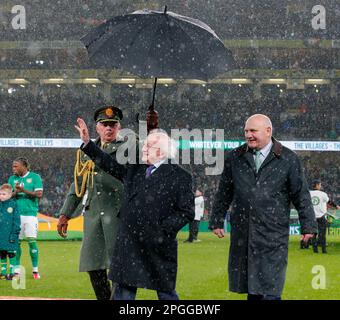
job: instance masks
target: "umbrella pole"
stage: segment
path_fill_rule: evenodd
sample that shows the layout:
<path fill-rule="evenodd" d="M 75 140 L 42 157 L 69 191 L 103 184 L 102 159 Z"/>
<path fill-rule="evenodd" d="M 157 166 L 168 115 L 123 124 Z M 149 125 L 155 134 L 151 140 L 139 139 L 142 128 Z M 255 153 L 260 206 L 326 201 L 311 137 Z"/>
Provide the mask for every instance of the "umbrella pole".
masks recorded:
<path fill-rule="evenodd" d="M 154 110 L 154 103 L 156 90 L 157 82 L 157 76 L 155 79 L 153 90 L 153 97 L 151 105 L 149 106 L 149 110 L 147 113 L 146 120 L 147 118 L 147 131 L 149 132 L 150 130 L 158 128 L 158 115 L 157 111 Z"/>
<path fill-rule="evenodd" d="M 157 78 L 156 76 L 154 83 L 153 89 L 153 93 L 152 104 L 150 106 L 149 110 L 154 110 L 154 103 L 156 90 L 157 84 Z"/>

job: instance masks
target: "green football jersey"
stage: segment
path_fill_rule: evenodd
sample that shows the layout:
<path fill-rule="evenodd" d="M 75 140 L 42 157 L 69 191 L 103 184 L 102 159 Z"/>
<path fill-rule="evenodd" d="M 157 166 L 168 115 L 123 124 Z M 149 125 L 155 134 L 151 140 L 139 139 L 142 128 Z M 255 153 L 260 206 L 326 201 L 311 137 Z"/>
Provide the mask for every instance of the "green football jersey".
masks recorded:
<path fill-rule="evenodd" d="M 8 182 L 12 187 L 14 191 L 15 184 L 19 184 L 23 189 L 33 192 L 34 191 L 42 191 L 43 188 L 42 180 L 40 176 L 41 175 L 28 171 L 25 176 L 21 177 L 13 175 L 9 178 Z M 24 216 L 37 216 L 39 208 L 39 198 L 35 197 L 33 198 L 22 192 L 16 194 L 16 196 L 18 207 L 20 214 Z"/>

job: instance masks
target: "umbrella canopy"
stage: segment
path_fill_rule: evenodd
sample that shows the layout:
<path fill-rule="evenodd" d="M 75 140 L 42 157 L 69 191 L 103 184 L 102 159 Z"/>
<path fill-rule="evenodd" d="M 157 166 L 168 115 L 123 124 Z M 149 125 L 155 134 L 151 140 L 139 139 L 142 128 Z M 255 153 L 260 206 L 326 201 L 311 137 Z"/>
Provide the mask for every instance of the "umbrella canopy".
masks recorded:
<path fill-rule="evenodd" d="M 90 61 L 94 65 L 98 67 L 112 67 L 124 70 L 142 77 L 169 77 L 179 79 L 183 78 L 207 80 L 212 78 L 233 68 L 235 64 L 231 51 L 225 48 L 223 43 L 209 26 L 199 20 L 177 14 L 169 11 L 165 8 L 164 12 L 146 10 L 136 11 L 131 14 L 114 17 L 96 28 L 81 39 L 87 49 Z"/>

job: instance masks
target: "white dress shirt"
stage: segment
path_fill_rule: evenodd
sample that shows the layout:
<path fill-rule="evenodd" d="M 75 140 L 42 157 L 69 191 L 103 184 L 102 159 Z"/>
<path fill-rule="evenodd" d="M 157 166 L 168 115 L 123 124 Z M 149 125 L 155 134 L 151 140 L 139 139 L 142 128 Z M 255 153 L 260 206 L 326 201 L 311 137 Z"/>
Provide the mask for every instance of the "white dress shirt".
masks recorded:
<path fill-rule="evenodd" d="M 261 166 L 263 162 L 266 158 L 270 152 L 271 149 L 273 145 L 273 143 L 271 140 L 266 146 L 259 150 L 261 152 L 260 155 L 260 160 Z M 254 152 L 254 162 L 256 157 L 256 156 Z"/>

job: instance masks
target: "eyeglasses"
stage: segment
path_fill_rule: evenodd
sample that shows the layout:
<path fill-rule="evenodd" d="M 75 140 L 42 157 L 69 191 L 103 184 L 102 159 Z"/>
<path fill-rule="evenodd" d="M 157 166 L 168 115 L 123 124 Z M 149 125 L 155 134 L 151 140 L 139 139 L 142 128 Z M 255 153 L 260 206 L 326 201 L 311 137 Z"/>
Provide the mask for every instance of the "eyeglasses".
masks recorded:
<path fill-rule="evenodd" d="M 143 143 L 143 148 L 148 149 L 161 149 L 158 147 L 156 147 L 152 145 L 144 144 Z"/>

